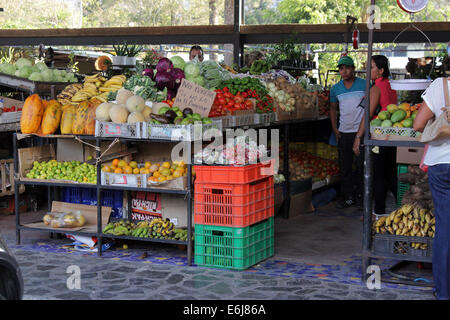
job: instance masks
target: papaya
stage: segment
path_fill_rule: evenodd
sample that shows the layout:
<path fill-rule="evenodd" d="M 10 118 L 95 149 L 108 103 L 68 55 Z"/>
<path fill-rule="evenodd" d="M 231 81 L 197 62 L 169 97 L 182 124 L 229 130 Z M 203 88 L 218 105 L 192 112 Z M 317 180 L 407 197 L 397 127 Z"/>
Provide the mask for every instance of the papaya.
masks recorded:
<path fill-rule="evenodd" d="M 391 117 L 390 113 L 387 111 L 383 111 L 378 114 L 378 118 L 383 121 L 385 120 L 389 120 Z"/>
<path fill-rule="evenodd" d="M 391 119 L 390 119 L 393 123 L 402 121 L 406 116 L 407 114 L 405 110 L 399 109 L 392 114 Z"/>
<path fill-rule="evenodd" d="M 408 128 L 412 128 L 413 126 L 413 119 L 409 118 L 406 119 L 405 118 L 402 122 L 401 120 L 401 124 L 404 126 L 402 127 Z"/>
<path fill-rule="evenodd" d="M 397 112 L 398 108 L 397 105 L 393 104 L 389 104 L 387 107 L 388 112 L 391 114 L 393 114 L 396 110 Z"/>
<path fill-rule="evenodd" d="M 51 134 L 52 134 L 59 128 L 62 113 L 61 106 L 58 101 L 54 100 L 50 100 L 46 109 L 45 109 L 43 117 L 41 126 L 42 130 L 42 134 L 46 135 Z"/>
<path fill-rule="evenodd" d="M 381 126 L 382 121 L 381 120 L 376 118 L 377 119 L 373 119 L 370 123 L 370 125 L 374 127 L 378 127 Z"/>
<path fill-rule="evenodd" d="M 74 120 L 72 124 L 72 134 L 80 135 L 84 134 L 85 130 L 86 120 L 87 120 L 90 103 L 89 101 L 84 101 L 80 103 L 79 103 L 77 107 Z"/>
<path fill-rule="evenodd" d="M 61 134 L 71 134 L 72 132 L 72 126 L 75 116 L 76 111 L 76 107 L 72 105 L 68 105 L 70 106 L 68 107 L 63 111 L 61 120 L 60 127 Z"/>
<path fill-rule="evenodd" d="M 37 133 L 41 126 L 41 123 L 44 112 L 44 106 L 41 99 L 37 94 L 33 94 L 26 99 L 23 106 L 21 118 L 20 123 L 22 133 L 27 134 L 33 133 Z"/>

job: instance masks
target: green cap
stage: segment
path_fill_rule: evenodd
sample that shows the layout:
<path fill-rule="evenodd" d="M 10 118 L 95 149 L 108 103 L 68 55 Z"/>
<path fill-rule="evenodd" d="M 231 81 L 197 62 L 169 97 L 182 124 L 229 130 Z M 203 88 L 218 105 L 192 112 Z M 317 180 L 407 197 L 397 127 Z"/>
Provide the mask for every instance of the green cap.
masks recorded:
<path fill-rule="evenodd" d="M 338 67 L 342 65 L 344 65 L 354 67 L 354 62 L 352 58 L 348 56 L 344 56 L 340 58 L 338 62 Z"/>

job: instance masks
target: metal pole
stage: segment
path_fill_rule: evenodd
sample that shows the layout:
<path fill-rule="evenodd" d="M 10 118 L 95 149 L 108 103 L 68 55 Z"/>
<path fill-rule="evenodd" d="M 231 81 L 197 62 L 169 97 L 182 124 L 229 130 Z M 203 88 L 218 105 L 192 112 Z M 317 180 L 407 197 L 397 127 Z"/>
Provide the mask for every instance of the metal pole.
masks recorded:
<path fill-rule="evenodd" d="M 97 172 L 97 181 L 96 185 L 97 197 L 97 228 L 98 250 L 98 256 L 102 256 L 102 236 L 101 238 L 102 231 L 102 190 L 100 189 L 101 181 L 101 163 L 97 162 L 96 166 Z M 96 147 L 99 149 L 95 151 L 97 160 L 100 156 L 100 150 L 99 152 L 100 144 L 100 139 L 96 137 Z"/>
<path fill-rule="evenodd" d="M 283 140 L 283 148 L 284 152 L 283 163 L 283 169 L 285 177 L 285 184 L 286 196 L 284 202 L 284 213 L 283 217 L 287 219 L 288 217 L 289 219 L 290 199 L 290 185 L 289 160 L 289 125 L 290 124 L 287 123 L 283 124 L 284 129 Z"/>
<path fill-rule="evenodd" d="M 14 196 L 15 202 L 14 206 L 16 223 L 16 244 L 20 246 L 20 232 L 19 225 L 20 227 L 19 206 L 19 194 L 18 163 L 18 159 L 17 138 L 16 133 L 13 133 L 13 142 L 14 164 L 14 191 L 15 195 Z"/>
<path fill-rule="evenodd" d="M 235 0 L 234 3 L 234 37 L 235 39 L 233 45 L 234 58 L 233 56 L 234 63 L 236 63 L 240 66 L 242 66 L 243 54 L 243 45 L 241 40 L 240 31 L 240 26 L 242 22 L 243 24 L 243 0 Z"/>
<path fill-rule="evenodd" d="M 369 137 L 370 115 L 370 78 L 371 62 L 373 42 L 373 27 L 369 27 L 368 48 L 368 52 L 366 66 L 366 86 L 365 93 L 366 97 L 365 114 L 364 152 L 364 205 L 363 228 L 363 245 L 361 278 L 364 283 L 366 280 L 366 272 L 371 260 L 370 256 L 371 238 L 371 221 L 372 214 L 371 210 L 372 206 L 372 165 L 371 146 L 367 144 Z M 371 6 L 375 6 L 375 0 L 371 0 Z M 372 10 L 371 15 L 375 13 Z"/>
<path fill-rule="evenodd" d="M 187 216 L 188 214 L 187 221 L 187 236 L 188 240 L 187 249 L 187 255 L 188 265 L 191 266 L 192 264 L 192 253 L 193 249 L 192 236 L 192 183 L 192 142 L 187 142 L 187 146 L 186 151 L 188 155 L 189 159 L 188 167 L 187 196 Z"/>

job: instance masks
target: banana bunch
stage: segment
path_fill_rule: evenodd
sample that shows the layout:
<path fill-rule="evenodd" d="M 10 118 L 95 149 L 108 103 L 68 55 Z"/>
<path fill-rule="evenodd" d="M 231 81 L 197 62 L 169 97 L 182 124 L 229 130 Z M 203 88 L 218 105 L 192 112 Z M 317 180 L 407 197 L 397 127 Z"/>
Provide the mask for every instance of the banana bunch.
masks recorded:
<path fill-rule="evenodd" d="M 434 237 L 435 231 L 435 217 L 431 211 L 419 207 L 414 204 L 406 204 L 394 211 L 388 216 L 383 216 L 373 224 L 373 228 L 376 233 L 420 237 Z M 427 245 L 423 243 L 413 242 L 410 246 L 416 249 L 426 249 Z"/>
<path fill-rule="evenodd" d="M 74 83 L 69 85 L 68 85 L 61 93 L 57 95 L 57 101 L 62 105 L 73 104 L 77 104 L 73 102 L 72 103 L 72 98 L 78 91 L 82 89 L 83 85 L 79 83 Z"/>
<path fill-rule="evenodd" d="M 123 75 L 117 75 L 108 80 L 98 73 L 97 74 L 85 77 L 83 86 L 72 98 L 72 102 L 78 103 L 87 100 L 91 98 L 96 98 L 103 102 L 107 102 L 108 93 L 112 91 L 117 91 L 122 88 L 127 78 Z"/>
<path fill-rule="evenodd" d="M 132 222 L 122 220 L 118 222 L 111 222 L 105 226 L 104 230 L 103 228 L 103 233 L 107 234 L 111 234 L 115 235 L 120 236 L 122 235 L 127 236 L 131 235 L 134 230 L 135 226 Z"/>
<path fill-rule="evenodd" d="M 188 237 L 187 230 L 188 229 L 175 229 L 174 231 L 175 235 L 175 239 L 178 240 L 183 241 L 187 241 L 187 235 Z"/>

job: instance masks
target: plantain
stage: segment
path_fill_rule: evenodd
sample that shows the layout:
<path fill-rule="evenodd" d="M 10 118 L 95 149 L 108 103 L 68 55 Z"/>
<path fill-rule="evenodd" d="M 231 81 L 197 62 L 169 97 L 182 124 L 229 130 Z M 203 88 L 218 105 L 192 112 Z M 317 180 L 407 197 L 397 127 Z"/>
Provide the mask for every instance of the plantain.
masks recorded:
<path fill-rule="evenodd" d="M 405 226 L 406 225 L 402 222 L 399 222 L 398 227 L 399 229 L 403 229 Z"/>
<path fill-rule="evenodd" d="M 384 234 L 386 233 L 386 229 L 383 227 L 381 227 L 380 230 L 381 233 Z"/>
<path fill-rule="evenodd" d="M 375 230 L 378 235 L 380 232 L 380 227 L 376 227 Z"/>
<path fill-rule="evenodd" d="M 397 224 L 393 224 L 392 227 L 393 230 L 396 231 L 399 229 Z"/>
<path fill-rule="evenodd" d="M 410 204 L 405 204 L 405 205 L 401 207 L 401 212 L 402 210 L 403 214 L 407 215 L 408 214 L 414 209 L 414 206 Z"/>
<path fill-rule="evenodd" d="M 419 210 L 420 209 L 416 207 L 415 209 L 414 207 L 413 214 L 414 219 L 419 219 L 420 217 Z"/>
<path fill-rule="evenodd" d="M 408 217 L 407 216 L 403 216 L 402 223 L 403 221 L 403 225 L 407 225 L 408 221 Z"/>
<path fill-rule="evenodd" d="M 387 230 L 390 234 L 394 234 L 394 231 L 391 226 L 387 226 L 386 228 Z"/>
<path fill-rule="evenodd" d="M 432 219 L 431 215 L 428 213 L 425 214 L 425 219 L 427 223 L 430 223 Z"/>
<path fill-rule="evenodd" d="M 420 244 L 420 249 L 424 250 L 427 249 L 428 245 L 427 247 L 427 244 L 422 244 L 421 246 Z"/>
<path fill-rule="evenodd" d="M 383 216 L 375 222 L 375 226 L 377 227 L 381 227 L 385 222 L 386 220 L 386 216 Z"/>
<path fill-rule="evenodd" d="M 411 220 L 409 220 L 407 226 L 409 230 L 411 230 L 414 224 L 415 223 Z"/>
<path fill-rule="evenodd" d="M 403 213 L 401 212 L 399 212 L 399 213 L 395 215 L 393 222 L 395 224 L 397 224 L 401 221 Z"/>

